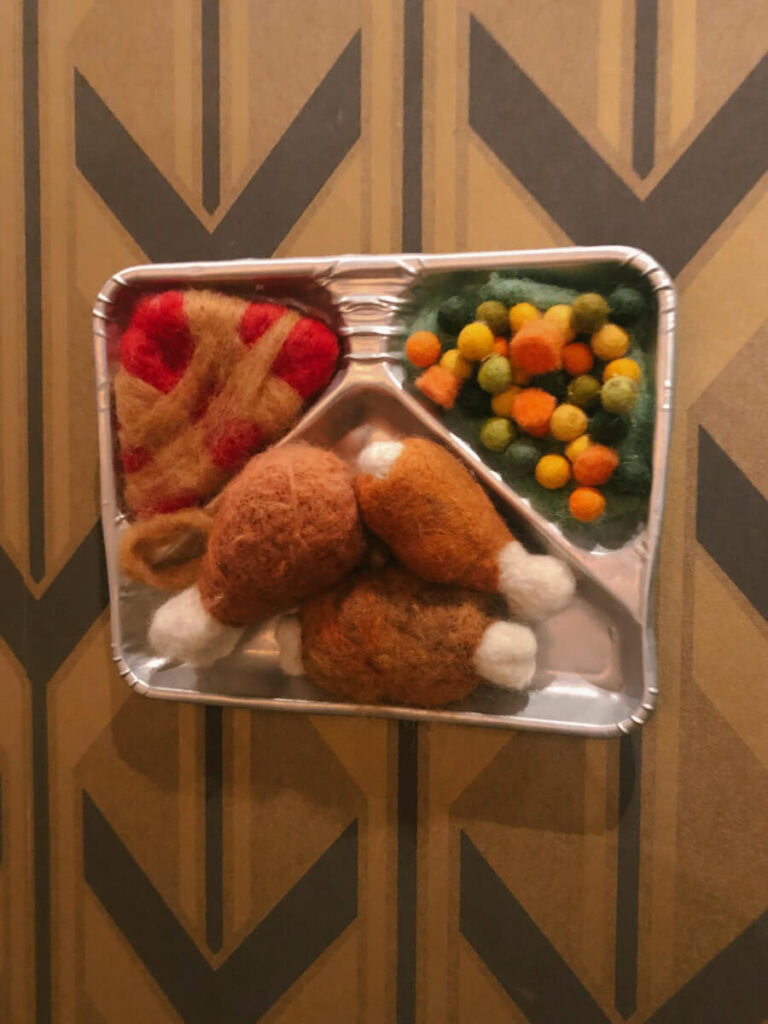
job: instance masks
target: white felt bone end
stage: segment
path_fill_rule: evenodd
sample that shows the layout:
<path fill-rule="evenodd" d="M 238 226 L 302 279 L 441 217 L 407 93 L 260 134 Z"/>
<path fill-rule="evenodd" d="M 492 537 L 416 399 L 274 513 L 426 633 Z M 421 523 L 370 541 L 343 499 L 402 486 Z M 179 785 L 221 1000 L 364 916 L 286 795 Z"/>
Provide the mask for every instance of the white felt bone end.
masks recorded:
<path fill-rule="evenodd" d="M 158 655 L 202 667 L 209 665 L 233 651 L 243 629 L 221 623 L 208 613 L 202 603 L 199 589 L 194 586 L 181 591 L 157 610 L 150 625 L 149 642 Z"/>
<path fill-rule="evenodd" d="M 518 623 L 498 621 L 487 627 L 474 654 L 474 666 L 477 673 L 483 678 L 501 687 L 514 691 L 524 690 L 530 683 L 535 671 L 537 645 L 535 635 L 529 627 Z"/>
<path fill-rule="evenodd" d="M 278 619 L 275 629 L 275 639 L 278 645 L 280 667 L 285 674 L 292 676 L 300 676 L 304 674 L 304 667 L 302 655 L 302 642 L 301 625 L 298 615 L 285 615 Z"/>
<path fill-rule="evenodd" d="M 396 441 L 377 441 L 370 444 L 359 453 L 358 460 L 358 468 L 361 473 L 370 475 L 377 479 L 385 479 L 393 465 L 403 450 L 403 443 Z"/>
<path fill-rule="evenodd" d="M 499 577 L 499 590 L 507 600 L 512 611 L 521 617 L 535 620 L 548 618 L 560 611 L 570 602 L 575 590 L 575 579 L 568 566 L 552 556 L 531 554 L 518 542 L 511 542 L 503 547 L 498 555 Z"/>

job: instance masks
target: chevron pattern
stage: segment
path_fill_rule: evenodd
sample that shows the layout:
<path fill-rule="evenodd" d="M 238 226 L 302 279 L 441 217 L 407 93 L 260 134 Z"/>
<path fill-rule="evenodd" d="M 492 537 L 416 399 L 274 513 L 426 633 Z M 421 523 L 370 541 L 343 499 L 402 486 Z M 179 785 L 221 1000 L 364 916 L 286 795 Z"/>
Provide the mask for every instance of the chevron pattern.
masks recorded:
<path fill-rule="evenodd" d="M 768 1019 L 766 972 L 768 721 L 763 683 L 768 644 L 767 473 L 761 447 L 768 368 L 768 306 L 760 270 L 768 258 L 768 12 L 761 0 L 738 0 L 717 10 L 699 0 L 598 0 L 592 5 L 396 0 L 278 5 L 204 0 L 159 5 L 150 0 L 9 0 L 0 10 L 3 152 L 0 156 L 0 329 L 2 333 L 0 503 L 0 1019 L 16 1022 L 231 1021 L 491 1024 L 510 1021 L 753 1024 Z M 145 701 L 125 688 L 111 662 L 98 502 L 89 307 L 104 278 L 136 262 L 341 252 L 534 247 L 572 243 L 630 243 L 647 248 L 676 275 L 680 296 L 677 408 L 659 598 L 660 711 L 644 731 L 618 742 L 204 709 Z"/>

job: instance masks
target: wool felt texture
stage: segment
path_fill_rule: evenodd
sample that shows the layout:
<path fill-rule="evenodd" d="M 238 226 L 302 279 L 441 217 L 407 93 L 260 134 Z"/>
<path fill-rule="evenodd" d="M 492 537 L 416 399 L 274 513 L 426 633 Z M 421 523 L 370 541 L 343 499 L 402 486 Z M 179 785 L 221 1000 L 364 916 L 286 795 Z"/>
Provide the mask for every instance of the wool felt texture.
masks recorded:
<path fill-rule="evenodd" d="M 599 444 L 592 444 L 573 461 L 573 477 L 580 484 L 590 486 L 601 485 L 607 482 L 619 464 L 619 456 L 612 448 Z"/>
<path fill-rule="evenodd" d="M 565 342 L 570 343 L 575 337 L 575 331 L 572 324 L 572 311 L 570 306 L 566 304 L 559 304 L 550 307 L 544 314 L 544 319 L 553 324 L 561 333 Z"/>
<path fill-rule="evenodd" d="M 605 498 L 597 489 L 585 486 L 574 488 L 569 497 L 569 508 L 572 516 L 576 519 L 583 522 L 593 522 L 603 514 L 605 507 Z"/>
<path fill-rule="evenodd" d="M 600 398 L 601 385 L 593 375 L 583 374 L 574 378 L 568 386 L 567 395 L 569 402 L 582 408 L 588 409 L 596 405 Z"/>
<path fill-rule="evenodd" d="M 513 400 L 512 407 L 512 415 L 519 427 L 533 436 L 540 437 L 544 436 L 548 433 L 550 420 L 556 406 L 556 399 L 550 393 L 537 388 L 527 388 L 519 393 Z"/>
<path fill-rule="evenodd" d="M 494 334 L 486 323 L 479 321 L 475 321 L 462 328 L 458 336 L 457 346 L 462 356 L 470 362 L 481 360 L 494 352 Z"/>
<path fill-rule="evenodd" d="M 509 419 L 504 417 L 492 417 L 487 420 L 480 433 L 480 439 L 485 448 L 501 453 L 516 437 L 515 428 Z"/>
<path fill-rule="evenodd" d="M 315 681 L 333 693 L 363 703 L 386 701 L 427 707 L 438 706 L 464 698 L 479 683 L 481 670 L 516 689 L 525 686 L 534 672 L 536 646 L 532 631 L 518 624 L 497 622 L 497 605 L 492 597 L 460 588 L 450 588 L 427 582 L 396 565 L 350 577 L 330 590 L 303 603 L 298 613 L 301 629 L 301 661 L 297 662 L 295 647 L 282 648 L 284 667 L 300 664 Z M 495 626 L 508 627 L 487 637 L 488 631 Z M 290 637 L 281 629 L 283 643 Z"/>
<path fill-rule="evenodd" d="M 601 402 L 604 409 L 611 414 L 626 415 L 631 412 L 636 403 L 638 395 L 638 383 L 626 375 L 616 375 L 609 378 L 603 385 L 601 392 Z"/>
<path fill-rule="evenodd" d="M 488 324 L 495 336 L 503 336 L 508 334 L 510 327 L 507 307 L 502 303 L 490 300 L 480 304 L 475 311 L 475 318 Z"/>
<path fill-rule="evenodd" d="M 551 556 L 531 555 L 513 537 L 486 494 L 463 465 L 441 446 L 421 438 L 410 438 L 400 442 L 375 442 L 361 452 L 355 487 L 362 517 L 369 529 L 386 542 L 403 565 L 426 580 L 504 594 L 513 612 L 525 618 L 546 616 L 560 610 L 571 598 L 575 585 L 569 569 Z M 542 577 L 542 593 L 534 594 L 536 578 Z M 517 551 L 509 559 L 504 553 L 513 547 Z"/>
<path fill-rule="evenodd" d="M 587 416 L 581 408 L 574 404 L 564 403 L 555 408 L 550 421 L 550 429 L 552 436 L 558 440 L 569 442 L 575 439 L 586 431 L 587 423 Z"/>
<path fill-rule="evenodd" d="M 406 343 L 406 356 L 415 367 L 426 368 L 437 362 L 441 354 L 441 344 L 439 339 L 434 333 L 426 331 L 419 331 L 410 336 Z"/>
<path fill-rule="evenodd" d="M 453 348 L 444 352 L 440 360 L 440 366 L 446 369 L 461 381 L 468 379 L 472 374 L 472 364 L 463 357 L 457 348 Z"/>
<path fill-rule="evenodd" d="M 224 624 L 212 616 L 203 605 L 198 586 L 190 586 L 173 597 L 157 610 L 151 622 L 148 635 L 151 647 L 160 656 L 185 662 L 197 666 L 206 666 L 227 655 L 234 649 L 242 633 L 241 628 Z"/>
<path fill-rule="evenodd" d="M 535 472 L 536 480 L 540 485 L 549 489 L 557 489 L 566 485 L 571 475 L 570 463 L 565 456 L 550 454 L 542 457 L 537 464 Z"/>
<path fill-rule="evenodd" d="M 460 382 L 458 377 L 450 370 L 438 365 L 432 365 L 416 381 L 416 387 L 434 403 L 446 409 L 450 409 L 453 405 L 459 390 Z"/>
<path fill-rule="evenodd" d="M 437 310 L 453 296 L 473 312 L 481 302 L 491 298 L 510 306 L 520 302 L 530 302 L 543 312 L 556 305 L 571 305 L 580 293 L 596 292 L 609 297 L 617 286 L 634 288 L 642 298 L 642 313 L 629 327 L 630 347 L 628 354 L 641 368 L 642 381 L 638 402 L 628 417 L 610 416 L 599 407 L 600 384 L 595 380 L 593 400 L 583 405 L 590 416 L 589 430 L 593 440 L 616 447 L 622 461 L 642 458 L 649 472 L 651 464 L 655 403 L 654 363 L 657 302 L 645 283 L 630 270 L 588 265 L 578 269 L 542 268 L 525 272 L 454 271 L 426 275 L 408 290 L 408 300 L 400 312 L 403 340 L 416 329 L 427 329 L 437 332 L 446 350 L 456 345 L 456 337 L 438 323 Z M 617 548 L 633 537 L 646 519 L 648 485 L 631 491 L 619 488 L 616 473 L 601 489 L 607 504 L 603 515 L 594 523 L 584 525 L 574 520 L 567 505 L 573 482 L 560 490 L 546 490 L 537 483 L 532 469 L 539 457 L 563 449 L 546 434 L 527 438 L 538 451 L 537 459 L 525 459 L 525 449 L 519 448 L 520 458 L 507 457 L 523 443 L 515 440 L 503 453 L 492 453 L 481 444 L 480 435 L 485 420 L 497 410 L 491 408 L 489 397 L 471 378 L 463 384 L 451 411 L 433 410 L 449 430 L 472 447 L 521 496 L 528 500 L 533 508 L 557 524 L 570 541 L 589 550 L 596 542 L 608 548 Z M 598 359 L 591 373 L 602 379 L 603 364 Z M 541 376 L 529 382 L 532 387 L 541 387 Z M 411 388 L 415 374 L 406 368 Z M 527 381 L 516 376 L 513 383 L 525 385 Z M 574 401 L 574 397 L 562 395 L 561 400 Z M 580 344 L 589 340 L 583 336 L 576 339 Z"/>
<path fill-rule="evenodd" d="M 306 597 L 331 586 L 357 565 L 364 553 L 364 540 L 349 468 L 331 452 L 300 443 L 283 445 L 254 457 L 224 491 L 210 534 L 198 581 L 203 607 L 218 620 L 235 626 L 250 623 L 291 607 Z"/>
<path fill-rule="evenodd" d="M 594 356 L 589 346 L 582 342 L 575 342 L 565 346 L 562 351 L 562 358 L 563 366 L 567 373 L 574 377 L 589 373 L 594 365 Z"/>
<path fill-rule="evenodd" d="M 512 384 L 512 370 L 509 360 L 500 354 L 493 354 L 483 361 L 479 368 L 477 379 L 478 385 L 485 391 L 493 395 L 501 393 L 509 389 Z"/>
<path fill-rule="evenodd" d="M 530 375 L 537 375 L 560 369 L 562 365 L 562 350 L 564 346 L 564 337 L 556 326 L 547 320 L 529 320 L 521 326 L 510 343 L 509 349 L 510 359 L 520 368 Z"/>
<path fill-rule="evenodd" d="M 120 539 L 119 560 L 122 572 L 130 578 L 156 588 L 172 591 L 187 588 L 195 582 L 200 572 L 204 553 L 213 520 L 212 511 L 208 508 L 191 507 L 137 522 L 123 532 Z"/>
<path fill-rule="evenodd" d="M 529 386 L 541 390 L 546 391 L 555 397 L 558 402 L 564 401 L 567 395 L 569 384 L 569 378 L 566 372 L 562 370 L 557 370 L 529 377 Z"/>
<path fill-rule="evenodd" d="M 597 331 L 606 323 L 610 310 L 604 297 L 598 293 L 590 292 L 581 294 L 573 301 L 571 309 L 571 321 L 573 329 L 578 333 L 591 333 Z"/>
<path fill-rule="evenodd" d="M 515 397 L 521 390 L 520 386 L 512 385 L 510 388 L 499 394 L 493 396 L 491 400 L 491 409 L 496 416 L 511 417 L 512 413 L 512 404 Z"/>
<path fill-rule="evenodd" d="M 124 503 L 132 517 L 145 518 L 202 503 L 242 467 L 252 454 L 284 434 L 297 419 L 304 403 L 328 383 L 338 361 L 338 340 L 325 325 L 278 304 L 253 302 L 210 291 L 188 290 L 146 296 L 138 302 L 120 342 L 120 365 L 114 383 L 119 445 L 124 477 Z"/>

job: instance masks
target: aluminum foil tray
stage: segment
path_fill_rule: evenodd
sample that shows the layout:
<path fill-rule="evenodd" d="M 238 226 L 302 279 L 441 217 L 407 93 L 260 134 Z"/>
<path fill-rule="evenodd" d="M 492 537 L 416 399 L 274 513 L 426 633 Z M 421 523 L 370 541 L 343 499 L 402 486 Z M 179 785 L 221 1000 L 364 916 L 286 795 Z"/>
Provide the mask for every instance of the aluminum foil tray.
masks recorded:
<path fill-rule="evenodd" d="M 625 246 L 439 255 L 348 256 L 313 259 L 254 260 L 137 266 L 115 274 L 99 293 L 93 313 L 97 386 L 103 526 L 109 574 L 113 651 L 121 673 L 137 691 L 150 697 L 312 713 L 363 715 L 565 732 L 595 737 L 619 736 L 648 720 L 658 694 L 653 624 L 653 583 L 661 525 L 670 429 L 675 320 L 675 288 L 665 271 L 647 254 Z M 568 561 L 578 577 L 577 597 L 565 611 L 538 627 L 539 653 L 534 689 L 521 696 L 483 685 L 462 702 L 440 711 L 389 705 L 364 706 L 334 698 L 305 678 L 288 678 L 280 671 L 271 621 L 247 632 L 233 654 L 204 670 L 159 659 L 147 646 L 147 620 L 166 596 L 122 577 L 116 551 L 125 519 L 117 502 L 118 480 L 112 424 L 112 378 L 116 369 L 119 338 L 139 294 L 172 287 L 214 287 L 250 298 L 275 298 L 323 318 L 345 341 L 345 355 L 334 381 L 284 441 L 300 438 L 330 448 L 349 461 L 371 440 L 420 435 L 440 441 L 464 461 L 491 493 L 513 530 L 532 548 L 549 551 Z M 656 404 L 652 489 L 644 527 L 619 550 L 577 547 L 509 487 L 470 446 L 447 429 L 431 405 L 408 390 L 399 352 L 402 330 L 399 315 L 414 285 L 429 275 L 462 272 L 485 274 L 494 269 L 546 275 L 550 280 L 588 291 L 611 279 L 643 289 L 656 313 L 653 386 Z"/>

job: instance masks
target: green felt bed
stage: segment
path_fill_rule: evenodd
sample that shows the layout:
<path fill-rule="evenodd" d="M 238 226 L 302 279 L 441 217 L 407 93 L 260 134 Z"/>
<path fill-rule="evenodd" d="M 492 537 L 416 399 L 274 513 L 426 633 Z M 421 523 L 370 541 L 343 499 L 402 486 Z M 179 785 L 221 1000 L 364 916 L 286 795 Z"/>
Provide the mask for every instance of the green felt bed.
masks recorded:
<path fill-rule="evenodd" d="M 403 347 L 408 334 L 421 329 L 432 331 L 440 338 L 444 351 L 455 346 L 457 337 L 439 329 L 438 308 L 449 296 L 460 295 L 472 309 L 487 299 L 496 299 L 509 305 L 526 300 L 543 310 L 560 303 L 571 303 L 580 292 L 596 290 L 607 297 L 615 286 L 629 284 L 645 296 L 645 312 L 628 330 L 632 346 L 627 354 L 639 363 L 643 374 L 638 401 L 630 416 L 630 429 L 627 438 L 615 446 L 622 460 L 641 460 L 651 467 L 655 411 L 654 390 L 655 341 L 657 313 L 656 301 L 645 280 L 631 268 L 617 269 L 615 265 L 584 266 L 552 271 L 481 272 L 471 271 L 431 274 L 414 285 L 401 314 Z M 568 500 L 573 484 L 552 492 L 540 486 L 532 473 L 520 476 L 511 472 L 502 455 L 488 451 L 479 441 L 481 425 L 492 414 L 490 396 L 481 391 L 473 379 L 463 385 L 459 402 L 448 412 L 422 399 L 453 433 L 472 444 L 489 466 L 496 470 L 516 492 L 526 497 L 539 512 L 556 522 L 568 537 L 586 548 L 599 544 L 611 548 L 623 545 L 640 530 L 647 514 L 648 493 L 626 494 L 610 481 L 600 489 L 606 498 L 605 514 L 598 522 L 587 524 L 574 520 L 568 511 Z M 542 454 L 563 451 L 565 444 L 548 438 L 530 438 Z M 407 363 L 407 386 L 419 394 L 413 384 L 422 371 Z M 604 364 L 597 360 L 592 373 L 601 379 Z"/>

